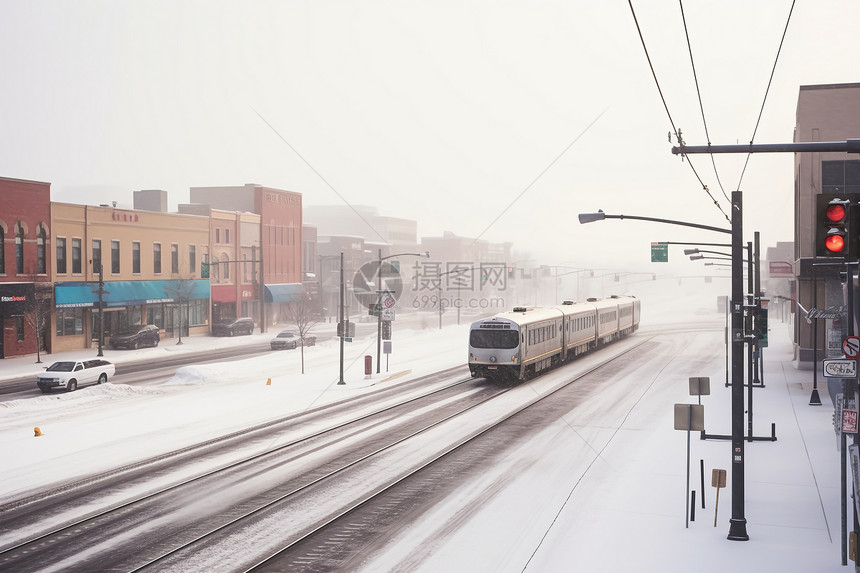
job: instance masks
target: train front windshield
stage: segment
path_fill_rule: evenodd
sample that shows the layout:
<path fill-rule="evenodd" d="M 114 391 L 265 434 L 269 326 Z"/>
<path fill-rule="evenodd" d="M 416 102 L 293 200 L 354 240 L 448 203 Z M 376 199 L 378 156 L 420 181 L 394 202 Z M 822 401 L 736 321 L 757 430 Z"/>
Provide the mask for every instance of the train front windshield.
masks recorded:
<path fill-rule="evenodd" d="M 489 349 L 493 348 L 504 349 L 512 349 L 517 347 L 519 343 L 519 336 L 517 331 L 513 330 L 472 330 L 470 336 L 470 345 L 474 348 L 482 348 Z"/>

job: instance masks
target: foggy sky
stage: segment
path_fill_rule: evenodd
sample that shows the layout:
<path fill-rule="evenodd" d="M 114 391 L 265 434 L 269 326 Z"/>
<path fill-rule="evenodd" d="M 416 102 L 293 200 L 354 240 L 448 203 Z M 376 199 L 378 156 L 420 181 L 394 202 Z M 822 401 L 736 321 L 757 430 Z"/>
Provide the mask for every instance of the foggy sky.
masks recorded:
<path fill-rule="evenodd" d="M 752 156 L 741 181 L 745 156 L 716 156 L 719 183 L 708 156 L 692 157 L 693 165 L 723 210 L 717 209 L 686 163 L 671 154 L 670 126 L 627 2 L 372 1 L 368 2 L 27 2 L 0 0 L 0 65 L 4 87 L 0 92 L 0 176 L 51 182 L 54 201 L 131 206 L 135 189 L 165 189 L 172 207 L 187 200 L 189 187 L 254 183 L 303 193 L 305 204 L 377 205 L 380 214 L 418 220 L 420 237 L 451 233 L 494 241 L 513 241 L 516 250 L 544 263 L 664 269 L 649 262 L 651 241 L 727 241 L 729 236 L 628 220 L 579 225 L 575 215 L 601 208 L 608 213 L 653 216 L 728 228 L 728 195 L 740 183 L 744 193 L 746 234 L 761 231 L 762 248 L 793 239 L 793 160 L 790 154 Z M 685 1 L 684 8 L 711 143 L 748 143 L 753 136 L 791 1 Z M 858 81 L 854 41 L 860 14 L 858 2 L 821 1 L 796 5 L 754 142 L 791 142 L 799 85 Z M 673 122 L 689 145 L 707 144 L 678 2 L 632 2 Z M 673 267 L 710 273 L 674 248 L 669 251 Z"/>

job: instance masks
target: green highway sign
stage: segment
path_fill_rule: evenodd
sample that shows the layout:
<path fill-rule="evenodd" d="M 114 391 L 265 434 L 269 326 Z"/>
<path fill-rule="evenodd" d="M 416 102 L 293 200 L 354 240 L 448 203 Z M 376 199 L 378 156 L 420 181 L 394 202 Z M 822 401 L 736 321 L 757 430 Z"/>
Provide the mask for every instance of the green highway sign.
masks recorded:
<path fill-rule="evenodd" d="M 668 262 L 668 243 L 662 242 L 651 242 L 651 262 Z"/>

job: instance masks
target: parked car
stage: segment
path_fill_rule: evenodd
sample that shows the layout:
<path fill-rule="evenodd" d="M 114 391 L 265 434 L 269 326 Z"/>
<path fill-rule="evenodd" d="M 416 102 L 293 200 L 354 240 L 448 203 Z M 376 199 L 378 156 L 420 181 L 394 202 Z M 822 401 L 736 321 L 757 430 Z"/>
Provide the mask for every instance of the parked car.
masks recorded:
<path fill-rule="evenodd" d="M 107 382 L 115 373 L 115 365 L 105 359 L 93 359 L 84 361 L 64 361 L 56 362 L 46 368 L 45 372 L 37 375 L 37 384 L 42 392 L 46 393 L 55 388 L 63 388 L 68 392 L 74 391 L 77 387 L 92 384 L 101 384 Z"/>
<path fill-rule="evenodd" d="M 220 323 L 213 326 L 212 334 L 215 336 L 224 336 L 249 335 L 253 333 L 254 327 L 254 322 L 252 318 L 246 317 L 238 318 L 230 322 Z"/>
<path fill-rule="evenodd" d="M 271 350 L 288 349 L 293 349 L 302 344 L 302 340 L 300 337 L 298 332 L 290 330 L 285 330 L 278 333 L 278 335 L 270 341 Z M 304 346 L 315 346 L 316 337 L 306 335 L 304 338 Z"/>
<path fill-rule="evenodd" d="M 131 348 L 136 349 L 142 346 L 157 346 L 160 340 L 159 329 L 156 325 L 136 325 L 126 332 L 111 336 L 110 345 L 113 348 Z"/>

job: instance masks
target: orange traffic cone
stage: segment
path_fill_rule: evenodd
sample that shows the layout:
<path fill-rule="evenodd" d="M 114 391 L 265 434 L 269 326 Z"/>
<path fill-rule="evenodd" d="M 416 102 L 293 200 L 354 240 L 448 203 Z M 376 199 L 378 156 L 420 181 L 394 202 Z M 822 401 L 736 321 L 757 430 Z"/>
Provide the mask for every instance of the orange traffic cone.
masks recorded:
<path fill-rule="evenodd" d="M 266 385 L 271 385 L 271 378 L 268 378 Z"/>
<path fill-rule="evenodd" d="M 39 427 L 35 427 L 34 430 L 34 437 L 38 437 L 43 435 Z"/>

